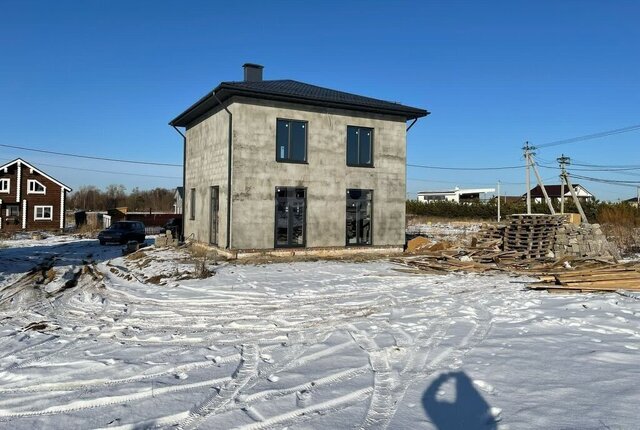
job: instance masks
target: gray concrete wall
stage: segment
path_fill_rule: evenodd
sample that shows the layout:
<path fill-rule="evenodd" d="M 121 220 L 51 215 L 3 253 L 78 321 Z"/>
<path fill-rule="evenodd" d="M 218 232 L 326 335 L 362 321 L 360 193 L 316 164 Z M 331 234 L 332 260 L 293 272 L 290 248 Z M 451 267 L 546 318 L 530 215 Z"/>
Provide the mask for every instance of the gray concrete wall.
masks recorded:
<path fill-rule="evenodd" d="M 226 243 L 227 156 L 228 152 L 228 114 L 223 110 L 221 110 L 194 126 L 187 129 L 185 193 L 185 211 L 183 215 L 185 232 L 185 238 L 192 239 L 205 243 L 209 243 L 210 237 L 210 212 L 211 186 L 219 186 L 220 194 L 218 233 L 218 245 L 224 247 Z M 196 191 L 195 220 L 191 220 L 191 191 L 194 187 Z M 233 113 L 233 107 L 229 108 Z"/>
<path fill-rule="evenodd" d="M 346 188 L 374 189 L 373 216 L 373 246 L 403 245 L 405 240 L 405 192 L 406 122 L 401 118 L 343 110 L 308 107 L 284 103 L 235 98 L 232 107 L 234 118 L 232 237 L 232 247 L 238 249 L 256 249 L 274 248 L 275 190 L 277 186 L 307 187 L 307 222 L 306 237 L 307 247 L 344 246 L 346 223 Z M 276 163 L 276 118 L 282 118 L 308 121 L 307 164 Z M 374 128 L 374 168 L 346 167 L 346 133 L 348 125 Z"/>

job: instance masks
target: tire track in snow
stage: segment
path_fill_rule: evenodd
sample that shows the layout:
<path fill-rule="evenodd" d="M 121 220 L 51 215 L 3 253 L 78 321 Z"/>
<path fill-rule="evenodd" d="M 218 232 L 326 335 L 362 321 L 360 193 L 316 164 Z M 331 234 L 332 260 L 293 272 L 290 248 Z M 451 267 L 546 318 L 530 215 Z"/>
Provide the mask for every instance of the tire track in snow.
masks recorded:
<path fill-rule="evenodd" d="M 152 387 L 143 391 L 131 394 L 111 396 L 87 400 L 78 400 L 62 405 L 52 406 L 43 410 L 31 411 L 19 411 L 4 410 L 0 409 L 0 418 L 21 418 L 45 415 L 68 413 L 94 408 L 126 403 L 168 393 L 170 393 L 216 385 L 228 382 L 232 378 L 224 377 L 195 383 L 156 388 Z"/>
<path fill-rule="evenodd" d="M 257 345 L 247 344 L 242 346 L 240 363 L 228 382 L 221 387 L 219 392 L 208 398 L 189 413 L 189 417 L 180 423 L 178 428 L 183 429 L 195 429 L 211 414 L 216 412 L 234 400 L 238 393 L 252 377 L 256 376 L 258 369 L 258 349 Z"/>
<path fill-rule="evenodd" d="M 40 392 L 53 391 L 88 390 L 95 388 L 112 386 L 126 384 L 166 376 L 170 374 L 210 367 L 215 367 L 222 363 L 227 363 L 240 358 L 240 354 L 235 354 L 221 358 L 214 362 L 210 360 L 179 365 L 164 371 L 147 374 L 143 374 L 119 379 L 112 379 L 90 380 L 55 383 L 41 383 L 34 386 L 10 388 L 0 388 L 0 394 Z"/>
<path fill-rule="evenodd" d="M 366 400 L 370 396 L 373 391 L 373 387 L 368 387 L 328 401 L 320 403 L 304 408 L 298 409 L 292 412 L 287 413 L 274 416 L 259 422 L 235 428 L 238 430 L 256 430 L 271 429 L 278 425 L 298 424 L 302 421 L 311 419 L 318 414 L 344 409 L 356 403 Z"/>
<path fill-rule="evenodd" d="M 353 325 L 348 325 L 349 334 L 350 334 L 358 346 L 367 352 L 369 357 L 370 367 L 374 375 L 374 384 L 370 402 L 366 415 L 363 421 L 362 428 L 371 428 L 373 427 L 384 428 L 392 416 L 392 406 L 394 402 L 393 391 L 397 383 L 397 379 L 394 375 L 388 359 L 386 348 L 380 349 L 374 339 L 365 332 L 358 329 Z"/>

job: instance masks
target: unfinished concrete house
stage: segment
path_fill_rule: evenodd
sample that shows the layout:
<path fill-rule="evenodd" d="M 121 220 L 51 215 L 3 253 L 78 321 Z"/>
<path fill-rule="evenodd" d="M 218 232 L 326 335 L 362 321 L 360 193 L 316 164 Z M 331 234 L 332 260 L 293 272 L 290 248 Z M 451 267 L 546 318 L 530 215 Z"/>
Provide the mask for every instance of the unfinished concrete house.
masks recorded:
<path fill-rule="evenodd" d="M 429 114 L 426 110 L 333 90 L 291 80 L 263 80 L 261 65 L 244 64 L 244 81 L 223 82 L 170 122 L 184 137 L 184 238 L 216 247 L 236 257 L 250 253 L 285 249 L 290 253 L 322 253 L 348 249 L 401 251 L 405 241 L 405 188 L 406 132 L 416 120 Z"/>

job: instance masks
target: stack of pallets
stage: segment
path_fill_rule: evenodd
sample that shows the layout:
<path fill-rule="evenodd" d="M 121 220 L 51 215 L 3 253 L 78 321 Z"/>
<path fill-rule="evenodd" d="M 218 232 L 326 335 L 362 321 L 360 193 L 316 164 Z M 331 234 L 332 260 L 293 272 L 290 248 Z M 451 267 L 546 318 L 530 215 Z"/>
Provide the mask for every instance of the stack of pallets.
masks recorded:
<path fill-rule="evenodd" d="M 553 248 L 555 235 L 557 228 L 563 224 L 565 217 L 561 215 L 533 214 L 518 214 L 509 216 L 509 223 L 505 229 L 504 238 L 504 251 L 517 251 L 523 254 L 523 257 L 529 259 L 538 259 L 547 257 Z"/>
<path fill-rule="evenodd" d="M 478 246 L 485 246 L 485 244 L 497 244 L 501 249 L 503 246 L 503 240 L 505 232 L 506 227 L 505 225 L 501 225 L 483 224 L 476 236 Z"/>

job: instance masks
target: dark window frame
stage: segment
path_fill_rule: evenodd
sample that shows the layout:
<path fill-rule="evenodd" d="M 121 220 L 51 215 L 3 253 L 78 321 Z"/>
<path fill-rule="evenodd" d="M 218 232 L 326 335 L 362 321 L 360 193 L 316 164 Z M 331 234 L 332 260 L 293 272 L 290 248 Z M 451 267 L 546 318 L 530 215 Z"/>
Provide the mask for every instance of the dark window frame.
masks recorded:
<path fill-rule="evenodd" d="M 196 196 L 196 188 L 191 188 L 190 191 L 190 220 L 195 220 L 195 216 Z"/>
<path fill-rule="evenodd" d="M 276 162 L 283 163 L 304 164 L 308 164 L 308 142 L 309 138 L 308 131 L 308 121 L 303 120 L 299 120 L 287 118 L 282 118 L 278 117 L 276 120 L 276 137 L 275 141 L 276 153 Z M 300 123 L 304 124 L 305 135 L 304 140 L 304 160 L 294 160 L 290 158 L 282 158 L 280 157 L 278 141 L 278 125 L 280 121 L 289 123 L 288 150 L 288 154 L 291 155 L 291 123 Z"/>
<path fill-rule="evenodd" d="M 374 128 L 361 126 L 347 125 L 346 142 L 346 165 L 349 167 L 359 167 L 374 168 L 374 142 L 375 132 Z M 371 132 L 370 147 L 370 163 L 349 163 L 349 129 L 353 128 L 358 130 L 358 140 L 357 144 L 358 148 L 358 162 L 360 158 L 360 130 L 367 130 Z"/>
<path fill-rule="evenodd" d="M 349 239 L 347 235 L 347 214 L 345 211 L 345 246 L 350 247 L 366 247 L 373 246 L 374 242 L 373 228 L 374 222 L 374 190 L 370 189 L 348 188 L 345 194 L 345 208 L 347 207 L 349 199 L 349 193 L 351 190 L 365 192 L 369 192 L 371 196 L 370 203 L 371 207 L 370 224 L 370 243 L 349 243 Z"/>
<path fill-rule="evenodd" d="M 306 248 L 307 244 L 307 201 L 308 191 L 307 187 L 285 186 L 276 186 L 274 189 L 274 243 L 274 248 L 282 249 L 291 248 Z M 277 242 L 277 220 L 278 210 L 277 197 L 278 189 L 292 189 L 296 190 L 299 189 L 304 190 L 304 209 L 303 232 L 302 231 L 303 239 L 302 244 L 298 245 L 292 245 L 288 244 L 284 245 L 279 245 Z"/>

